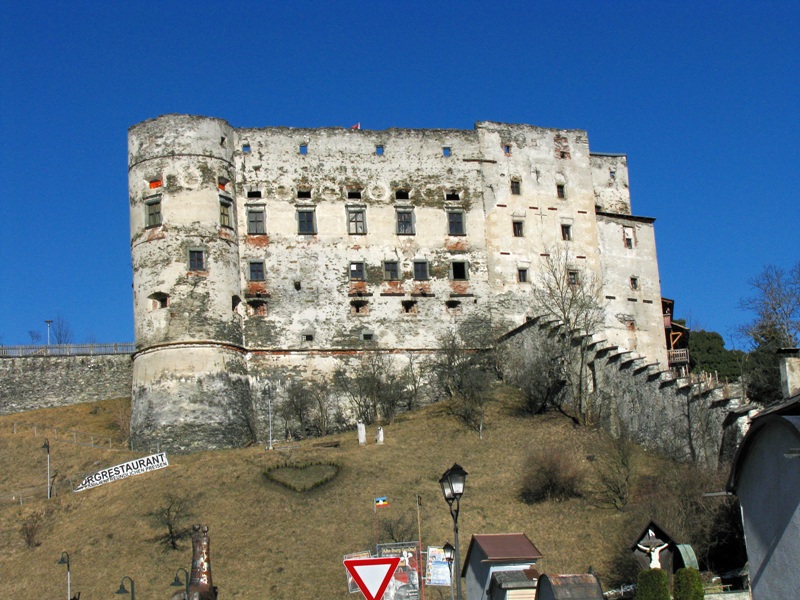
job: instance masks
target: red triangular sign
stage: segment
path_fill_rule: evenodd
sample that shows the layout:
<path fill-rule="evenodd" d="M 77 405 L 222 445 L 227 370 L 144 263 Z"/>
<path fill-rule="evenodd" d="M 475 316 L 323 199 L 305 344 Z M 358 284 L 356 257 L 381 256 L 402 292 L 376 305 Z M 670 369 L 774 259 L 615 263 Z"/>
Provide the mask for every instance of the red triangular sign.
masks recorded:
<path fill-rule="evenodd" d="M 388 557 L 353 559 L 344 559 L 344 565 L 367 600 L 381 600 L 382 597 L 402 558 L 398 557 Z"/>

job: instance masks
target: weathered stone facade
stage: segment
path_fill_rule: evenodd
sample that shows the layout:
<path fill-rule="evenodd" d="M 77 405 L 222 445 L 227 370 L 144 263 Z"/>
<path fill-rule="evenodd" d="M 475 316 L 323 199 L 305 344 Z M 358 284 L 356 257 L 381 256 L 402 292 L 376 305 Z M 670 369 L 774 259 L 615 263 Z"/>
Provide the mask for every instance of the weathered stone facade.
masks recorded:
<path fill-rule="evenodd" d="M 134 126 L 129 131 L 129 175 L 136 345 L 133 380 L 133 444 L 173 439 L 178 450 L 238 445 L 255 431 L 250 389 L 271 370 L 328 370 L 337 355 L 371 350 L 425 352 L 436 349 L 437 337 L 452 324 L 479 311 L 511 329 L 532 316 L 530 295 L 544 259 L 555 250 L 568 254 L 576 276 L 587 275 L 602 281 L 607 316 L 603 333 L 605 339 L 667 367 L 653 219 L 631 216 L 626 157 L 590 153 L 586 132 L 479 121 L 474 130 L 363 130 L 278 128 L 236 129 L 221 119 L 169 114 Z"/>

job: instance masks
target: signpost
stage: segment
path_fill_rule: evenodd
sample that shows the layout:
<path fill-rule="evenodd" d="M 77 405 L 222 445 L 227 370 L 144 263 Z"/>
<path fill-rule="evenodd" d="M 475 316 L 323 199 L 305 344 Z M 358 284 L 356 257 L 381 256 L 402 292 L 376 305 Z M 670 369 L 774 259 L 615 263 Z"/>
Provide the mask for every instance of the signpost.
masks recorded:
<path fill-rule="evenodd" d="M 393 557 L 364 558 L 356 559 L 344 559 L 344 565 L 355 581 L 367 600 L 380 600 L 389 584 L 401 560 L 399 556 Z"/>

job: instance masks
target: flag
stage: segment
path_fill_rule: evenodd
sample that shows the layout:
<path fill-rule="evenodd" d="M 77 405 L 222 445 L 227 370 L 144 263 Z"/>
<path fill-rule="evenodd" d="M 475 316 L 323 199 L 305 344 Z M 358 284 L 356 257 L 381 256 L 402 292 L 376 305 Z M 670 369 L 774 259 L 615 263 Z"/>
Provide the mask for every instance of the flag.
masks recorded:
<path fill-rule="evenodd" d="M 355 130 L 360 130 L 361 128 L 360 122 L 359 122 L 349 128 Z"/>
<path fill-rule="evenodd" d="M 379 497 L 374 500 L 376 509 L 378 507 L 387 506 L 389 505 L 388 500 L 386 496 L 382 496 L 384 497 Z"/>

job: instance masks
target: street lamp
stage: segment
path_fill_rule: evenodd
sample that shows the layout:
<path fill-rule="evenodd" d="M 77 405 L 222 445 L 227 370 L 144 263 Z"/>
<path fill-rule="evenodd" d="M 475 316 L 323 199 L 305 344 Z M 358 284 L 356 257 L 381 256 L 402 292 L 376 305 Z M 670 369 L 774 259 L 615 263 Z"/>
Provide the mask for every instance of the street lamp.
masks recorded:
<path fill-rule="evenodd" d="M 179 567 L 176 571 L 174 581 L 169 585 L 173 587 L 178 587 L 185 586 L 186 599 L 189 600 L 189 588 L 190 574 L 184 567 Z M 178 575 L 182 570 L 185 577 L 184 582 L 181 581 Z"/>
<path fill-rule="evenodd" d="M 51 486 L 50 473 L 50 448 L 49 439 L 46 437 L 42 448 L 46 450 L 47 454 L 47 498 L 50 499 L 51 497 L 51 489 L 50 484 Z"/>
<path fill-rule="evenodd" d="M 458 519 L 460 508 L 460 499 L 464 492 L 465 484 L 467 473 L 460 465 L 455 464 L 444 473 L 439 481 L 441 486 L 444 498 L 449 506 L 451 516 L 453 520 L 454 528 L 455 545 L 454 556 L 456 568 L 456 581 L 457 599 L 462 600 L 461 587 L 459 543 L 458 532 Z"/>
<path fill-rule="evenodd" d="M 47 326 L 47 345 L 50 346 L 50 327 L 53 322 L 53 320 L 45 320 L 45 322 Z"/>
<path fill-rule="evenodd" d="M 454 598 L 453 593 L 452 566 L 454 558 L 454 554 L 455 550 L 454 546 L 447 542 L 443 547 L 443 551 L 444 557 L 448 565 L 450 571 L 451 579 L 451 600 Z"/>
<path fill-rule="evenodd" d="M 126 578 L 130 582 L 131 590 L 130 592 L 131 596 L 131 600 L 135 600 L 135 585 L 133 580 L 128 576 L 124 576 L 121 581 L 119 589 L 114 594 L 121 595 L 125 595 L 129 593 L 125 587 L 124 582 Z"/>
<path fill-rule="evenodd" d="M 67 600 L 71 600 L 71 584 L 70 561 L 69 552 L 63 551 L 61 555 L 60 559 L 57 564 L 65 564 L 67 568 Z"/>

